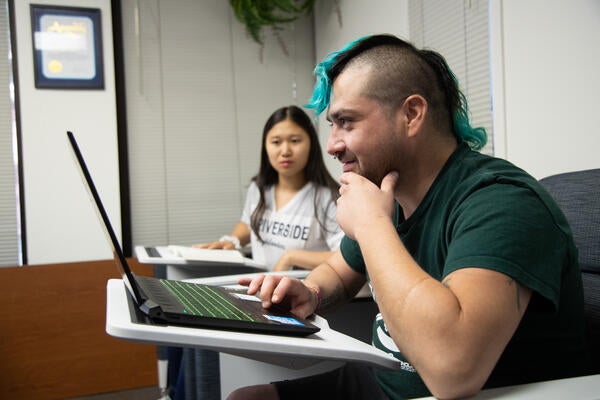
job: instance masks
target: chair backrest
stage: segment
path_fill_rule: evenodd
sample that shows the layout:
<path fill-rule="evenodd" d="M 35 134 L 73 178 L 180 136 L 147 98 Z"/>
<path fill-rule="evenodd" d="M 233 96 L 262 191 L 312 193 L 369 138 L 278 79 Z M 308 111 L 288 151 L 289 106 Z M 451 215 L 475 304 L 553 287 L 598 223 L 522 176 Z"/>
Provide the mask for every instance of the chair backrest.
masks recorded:
<path fill-rule="evenodd" d="M 600 169 L 592 169 L 554 175 L 541 179 L 540 182 L 557 202 L 569 222 L 579 254 L 579 260 L 583 281 L 587 334 L 592 360 L 591 373 L 600 373 Z"/>

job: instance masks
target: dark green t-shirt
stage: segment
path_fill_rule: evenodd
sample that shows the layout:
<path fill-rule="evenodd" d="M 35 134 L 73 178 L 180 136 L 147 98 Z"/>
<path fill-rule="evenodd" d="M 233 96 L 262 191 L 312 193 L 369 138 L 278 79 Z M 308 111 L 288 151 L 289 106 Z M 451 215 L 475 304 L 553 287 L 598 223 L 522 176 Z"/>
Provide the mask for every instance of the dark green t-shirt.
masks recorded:
<path fill-rule="evenodd" d="M 470 267 L 478 267 L 499 271 L 513 278 L 533 291 L 532 299 L 518 328 L 488 380 L 485 387 L 492 387 L 574 376 L 582 373 L 585 364 L 583 297 L 581 278 L 577 260 L 577 253 L 568 224 L 562 213 L 546 191 L 528 174 L 506 161 L 480 154 L 462 144 L 451 156 L 421 203 L 408 220 L 402 220 L 398 204 L 395 219 L 397 232 L 406 247 L 419 265 L 435 279 L 440 280 L 455 270 Z M 378 314 L 373 329 L 373 345 L 393 355 L 403 362 L 400 371 L 376 370 L 376 377 L 390 398 L 397 399 L 431 395 L 418 374 L 397 348 L 388 333 L 382 318 Z M 341 245 L 342 256 L 352 268 L 368 275 L 358 243 L 344 236 Z"/>

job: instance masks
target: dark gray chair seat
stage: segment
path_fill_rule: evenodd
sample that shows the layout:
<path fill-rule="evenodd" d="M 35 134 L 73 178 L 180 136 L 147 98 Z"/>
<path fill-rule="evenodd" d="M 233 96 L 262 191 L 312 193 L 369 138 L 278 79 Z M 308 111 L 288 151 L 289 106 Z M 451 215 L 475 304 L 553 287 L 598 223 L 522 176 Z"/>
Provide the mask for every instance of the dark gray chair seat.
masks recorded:
<path fill-rule="evenodd" d="M 541 179 L 540 182 L 558 203 L 569 222 L 579 254 L 579 261 L 582 274 L 587 335 L 588 343 L 590 350 L 592 363 L 590 373 L 600 374 L 600 169 L 592 169 L 554 175 Z"/>

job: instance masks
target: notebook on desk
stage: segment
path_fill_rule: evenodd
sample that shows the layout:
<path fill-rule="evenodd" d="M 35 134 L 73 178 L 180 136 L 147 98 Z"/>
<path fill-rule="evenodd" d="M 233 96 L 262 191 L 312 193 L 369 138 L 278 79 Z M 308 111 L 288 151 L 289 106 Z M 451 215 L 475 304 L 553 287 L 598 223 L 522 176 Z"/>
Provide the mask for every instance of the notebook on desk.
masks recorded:
<path fill-rule="evenodd" d="M 209 328 L 295 336 L 304 336 L 317 332 L 319 328 L 306 320 L 298 318 L 283 310 L 263 309 L 257 296 L 250 296 L 232 288 L 140 276 L 135 276 L 129 266 L 122 250 L 75 138 L 71 132 L 67 132 L 68 139 L 82 175 L 84 184 L 92 199 L 102 226 L 112 247 L 116 265 L 127 289 L 139 310 L 153 321 L 161 323 Z"/>
<path fill-rule="evenodd" d="M 149 264 L 185 265 L 202 266 L 206 265 L 213 266 L 247 267 L 249 273 L 252 268 L 257 272 L 268 270 L 265 266 L 250 259 L 237 250 L 220 250 L 193 248 L 194 247 L 172 245 L 166 246 L 145 246 L 140 245 L 133 247 L 139 262 Z"/>

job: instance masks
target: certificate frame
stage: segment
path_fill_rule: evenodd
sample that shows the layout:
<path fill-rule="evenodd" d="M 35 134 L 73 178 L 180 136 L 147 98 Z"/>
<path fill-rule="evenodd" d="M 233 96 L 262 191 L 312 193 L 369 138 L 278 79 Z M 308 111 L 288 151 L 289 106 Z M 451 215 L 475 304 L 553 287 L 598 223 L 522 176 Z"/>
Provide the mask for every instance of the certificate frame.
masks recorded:
<path fill-rule="evenodd" d="M 101 22 L 101 10 L 97 8 L 87 8 L 63 6 L 30 4 L 34 75 L 35 87 L 39 89 L 89 89 L 104 90 L 104 79 L 103 48 Z"/>

